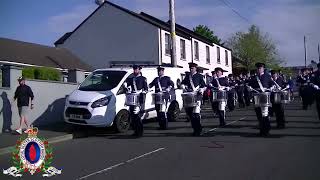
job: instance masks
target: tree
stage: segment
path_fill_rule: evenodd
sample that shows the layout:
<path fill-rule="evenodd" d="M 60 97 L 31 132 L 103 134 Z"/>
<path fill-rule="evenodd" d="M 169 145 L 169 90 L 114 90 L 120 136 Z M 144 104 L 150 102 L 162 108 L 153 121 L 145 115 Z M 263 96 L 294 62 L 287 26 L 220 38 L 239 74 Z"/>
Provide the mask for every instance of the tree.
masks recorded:
<path fill-rule="evenodd" d="M 203 25 L 199 25 L 194 28 L 193 29 L 194 32 L 205 37 L 209 39 L 212 43 L 221 44 L 221 39 L 217 37 L 218 36 L 214 35 L 214 32 L 207 26 Z"/>
<path fill-rule="evenodd" d="M 252 25 L 247 32 L 238 32 L 229 39 L 225 44 L 231 49 L 234 56 L 240 59 L 235 64 L 236 67 L 243 67 L 249 70 L 254 68 L 256 62 L 261 62 L 265 63 L 268 67 L 273 69 L 280 68 L 280 64 L 283 62 L 278 55 L 276 47 L 269 35 L 262 33 L 258 27 L 254 25 Z"/>

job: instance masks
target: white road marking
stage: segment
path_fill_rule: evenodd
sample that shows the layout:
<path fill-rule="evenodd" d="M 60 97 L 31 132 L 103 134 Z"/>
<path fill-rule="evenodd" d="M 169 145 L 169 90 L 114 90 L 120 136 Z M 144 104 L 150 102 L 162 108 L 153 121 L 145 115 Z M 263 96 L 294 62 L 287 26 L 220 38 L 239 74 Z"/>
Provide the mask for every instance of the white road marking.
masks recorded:
<path fill-rule="evenodd" d="M 126 164 L 127 163 L 129 163 L 133 161 L 141 158 L 146 156 L 160 151 L 166 149 L 164 148 L 160 148 L 155 150 L 144 154 L 128 160 L 124 162 L 119 163 L 115 165 L 111 166 L 101 170 L 87 175 L 82 177 L 78 178 L 78 180 L 86 179 L 87 178 L 101 173 L 106 172 L 115 168 Z"/>
<path fill-rule="evenodd" d="M 233 124 L 239 121 L 246 119 L 246 117 L 243 117 L 239 119 L 226 124 L 227 125 Z M 222 127 L 217 127 L 212 129 L 211 129 L 204 133 L 202 134 L 205 134 L 210 132 L 215 131 L 220 128 Z"/>

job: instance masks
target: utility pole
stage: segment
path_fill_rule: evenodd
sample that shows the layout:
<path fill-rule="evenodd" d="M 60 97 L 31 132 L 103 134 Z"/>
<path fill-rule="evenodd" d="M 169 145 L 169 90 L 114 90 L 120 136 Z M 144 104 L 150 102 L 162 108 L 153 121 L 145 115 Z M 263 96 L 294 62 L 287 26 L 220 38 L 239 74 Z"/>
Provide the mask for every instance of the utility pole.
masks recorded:
<path fill-rule="evenodd" d="M 306 64 L 307 58 L 306 45 L 306 37 L 304 35 L 304 47 L 305 61 L 305 68 L 307 65 Z"/>
<path fill-rule="evenodd" d="M 177 67 L 176 49 L 176 40 L 175 23 L 175 14 L 174 10 L 175 6 L 174 4 L 174 0 L 169 0 L 170 9 L 169 12 L 169 16 L 171 24 L 171 42 L 172 46 L 171 53 L 171 63 L 173 67 Z"/>
<path fill-rule="evenodd" d="M 319 62 L 320 64 L 320 47 L 318 42 L 318 52 Z"/>

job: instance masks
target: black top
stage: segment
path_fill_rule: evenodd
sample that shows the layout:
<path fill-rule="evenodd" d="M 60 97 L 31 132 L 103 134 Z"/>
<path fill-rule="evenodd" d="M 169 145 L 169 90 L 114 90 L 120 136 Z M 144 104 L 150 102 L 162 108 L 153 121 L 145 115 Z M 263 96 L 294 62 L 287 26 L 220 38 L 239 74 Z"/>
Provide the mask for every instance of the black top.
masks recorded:
<path fill-rule="evenodd" d="M 219 78 L 217 78 L 219 82 L 220 86 L 229 86 L 229 83 L 227 78 L 223 77 Z M 218 87 L 218 84 L 216 79 L 214 79 L 212 80 L 212 84 L 214 87 Z"/>
<path fill-rule="evenodd" d="M 192 81 L 194 85 L 195 89 L 198 85 L 200 88 L 204 88 L 205 86 L 204 78 L 202 74 L 197 73 L 192 76 Z M 187 90 L 190 91 L 192 91 L 192 87 L 190 82 L 190 78 L 191 74 L 189 73 L 188 73 L 181 83 L 182 84 L 187 86 Z"/>
<path fill-rule="evenodd" d="M 29 99 L 30 97 L 33 101 L 34 96 L 32 91 L 30 87 L 26 85 L 22 85 L 18 86 L 15 92 L 14 99 L 17 99 L 17 103 L 18 107 L 27 106 L 29 106 Z"/>
<path fill-rule="evenodd" d="M 128 78 L 126 82 L 127 82 L 128 86 L 131 86 L 132 91 L 135 91 L 134 84 L 134 79 L 135 81 L 137 90 L 140 91 L 138 90 L 143 90 L 147 91 L 148 89 L 147 79 L 143 76 L 139 75 L 141 76 L 134 76 L 130 78 Z"/>
<path fill-rule="evenodd" d="M 162 77 L 156 77 L 149 85 L 150 89 L 151 88 L 155 86 L 155 92 L 159 92 L 160 91 L 158 83 L 158 79 L 162 88 L 162 90 L 164 90 L 169 87 L 172 86 L 170 87 L 174 87 L 174 83 L 173 82 L 170 78 L 171 77 L 166 76 L 162 76 Z M 160 81 L 159 79 L 160 78 Z"/>
<path fill-rule="evenodd" d="M 271 88 L 274 84 L 274 82 L 272 80 L 270 75 L 266 73 L 265 73 L 260 76 L 258 75 L 254 77 L 252 77 L 249 83 L 249 87 L 250 86 L 255 89 L 261 91 L 257 78 L 258 77 L 260 79 L 261 83 L 264 88 Z"/>

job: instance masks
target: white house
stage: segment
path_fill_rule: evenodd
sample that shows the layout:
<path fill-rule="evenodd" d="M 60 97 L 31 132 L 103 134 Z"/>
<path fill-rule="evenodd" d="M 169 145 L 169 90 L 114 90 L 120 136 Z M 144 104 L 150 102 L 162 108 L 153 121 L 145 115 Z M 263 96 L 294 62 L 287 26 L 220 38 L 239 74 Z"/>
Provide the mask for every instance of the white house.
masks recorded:
<path fill-rule="evenodd" d="M 54 43 L 58 47 L 63 47 L 69 50 L 85 62 L 95 68 L 103 68 L 118 64 L 134 64 L 171 65 L 170 22 L 165 22 L 147 14 L 142 12 L 139 14 L 107 1 L 102 4 L 75 29 L 71 32 L 67 33 Z M 176 39 L 177 65 L 188 71 L 188 62 L 195 62 L 205 71 L 212 71 L 215 67 L 220 67 L 228 71 L 227 74 L 232 73 L 232 59 L 231 50 L 223 46 L 211 43 L 207 38 L 203 37 L 184 27 L 177 24 L 176 29 L 177 38 Z"/>

